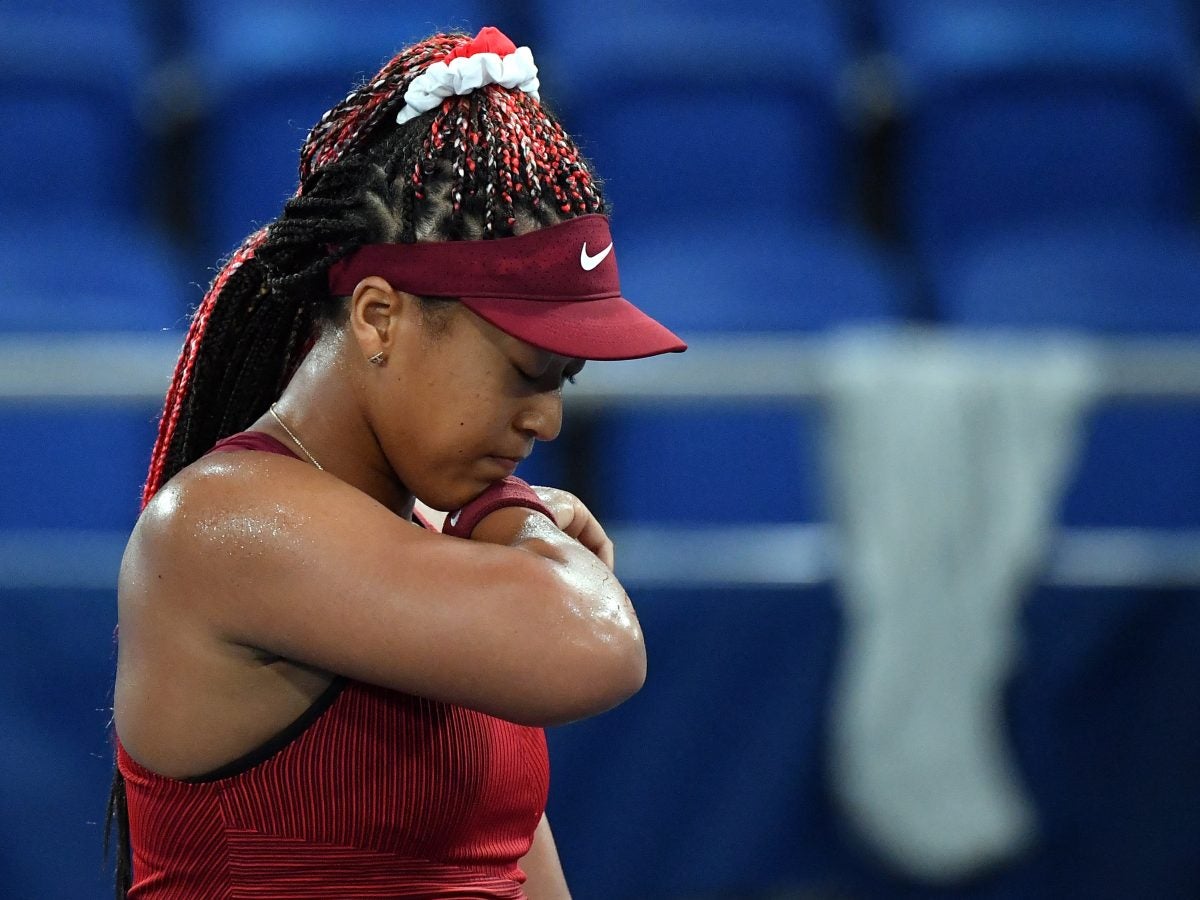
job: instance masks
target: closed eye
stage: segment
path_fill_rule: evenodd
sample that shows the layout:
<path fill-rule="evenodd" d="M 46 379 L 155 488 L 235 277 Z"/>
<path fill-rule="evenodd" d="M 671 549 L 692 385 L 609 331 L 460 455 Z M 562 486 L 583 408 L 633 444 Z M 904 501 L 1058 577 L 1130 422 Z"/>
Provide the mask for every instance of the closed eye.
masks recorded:
<path fill-rule="evenodd" d="M 564 368 L 558 387 L 565 383 L 575 384 L 577 376 L 584 366 L 584 361 L 580 360 Z M 513 368 L 524 382 L 532 386 L 543 388 L 546 381 L 546 373 L 539 375 L 531 375 L 518 365 L 514 364 Z"/>
<path fill-rule="evenodd" d="M 515 365 L 513 367 L 523 381 L 528 384 L 536 386 L 540 384 L 542 380 L 542 377 L 538 375 L 531 375 L 519 366 Z"/>

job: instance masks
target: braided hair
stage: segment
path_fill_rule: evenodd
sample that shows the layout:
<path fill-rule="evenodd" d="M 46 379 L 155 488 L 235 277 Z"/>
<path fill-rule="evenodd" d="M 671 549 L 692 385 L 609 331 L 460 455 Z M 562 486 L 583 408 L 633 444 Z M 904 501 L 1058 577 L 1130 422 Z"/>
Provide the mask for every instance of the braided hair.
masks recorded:
<path fill-rule="evenodd" d="M 441 105 L 400 125 L 394 124 L 409 83 L 427 67 L 471 40 L 465 33 L 436 34 L 395 55 L 380 72 L 323 115 L 307 137 L 300 154 L 299 188 L 278 219 L 248 237 L 226 260 L 194 314 L 166 398 L 142 498 L 143 508 L 167 481 L 224 437 L 249 427 L 276 400 L 325 323 L 335 321 L 346 305 L 328 293 L 327 272 L 333 263 L 367 243 L 491 239 L 550 225 L 569 217 L 607 211 L 597 178 L 551 111 L 527 94 L 493 85 L 444 100 Z M 116 769 L 106 814 L 105 849 L 116 824 L 116 897 L 123 900 L 132 882 L 128 812 L 122 775 Z"/>

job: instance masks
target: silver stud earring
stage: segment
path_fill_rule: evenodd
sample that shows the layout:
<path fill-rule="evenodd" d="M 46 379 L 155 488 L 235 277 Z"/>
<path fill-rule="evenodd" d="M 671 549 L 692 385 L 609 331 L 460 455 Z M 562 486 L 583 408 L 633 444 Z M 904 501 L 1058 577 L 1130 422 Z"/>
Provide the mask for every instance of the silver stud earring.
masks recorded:
<path fill-rule="evenodd" d="M 374 365 L 378 366 L 383 364 L 386 358 L 384 353 L 381 351 L 368 359 L 368 362 Z"/>

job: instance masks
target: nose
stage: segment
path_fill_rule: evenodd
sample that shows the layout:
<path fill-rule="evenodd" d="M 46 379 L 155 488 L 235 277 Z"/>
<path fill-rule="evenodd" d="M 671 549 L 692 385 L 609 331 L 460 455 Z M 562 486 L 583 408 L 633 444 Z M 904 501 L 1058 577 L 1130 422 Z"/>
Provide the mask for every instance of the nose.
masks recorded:
<path fill-rule="evenodd" d="M 530 396 L 519 411 L 515 421 L 516 428 L 524 434 L 536 440 L 547 441 L 554 440 L 560 432 L 562 423 L 562 398 L 561 391 L 538 392 Z"/>

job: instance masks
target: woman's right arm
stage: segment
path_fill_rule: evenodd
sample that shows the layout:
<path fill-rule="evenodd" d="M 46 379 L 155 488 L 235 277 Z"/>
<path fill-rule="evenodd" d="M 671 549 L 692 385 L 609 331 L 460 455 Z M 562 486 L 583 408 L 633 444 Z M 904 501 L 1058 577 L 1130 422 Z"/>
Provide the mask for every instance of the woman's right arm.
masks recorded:
<path fill-rule="evenodd" d="M 639 689 L 645 677 L 645 654 L 638 620 L 621 585 L 603 559 L 540 514 L 519 506 L 500 509 L 481 521 L 470 541 L 416 528 L 354 488 L 289 458 L 245 453 L 236 462 L 206 461 L 167 484 L 142 515 L 122 571 L 122 591 L 150 592 L 154 603 L 170 603 L 172 614 L 197 620 L 218 639 L 412 694 L 461 705 L 528 725 L 558 724 L 593 715 L 618 704 Z M 595 544 L 598 527 L 579 503 L 577 534 Z"/>

